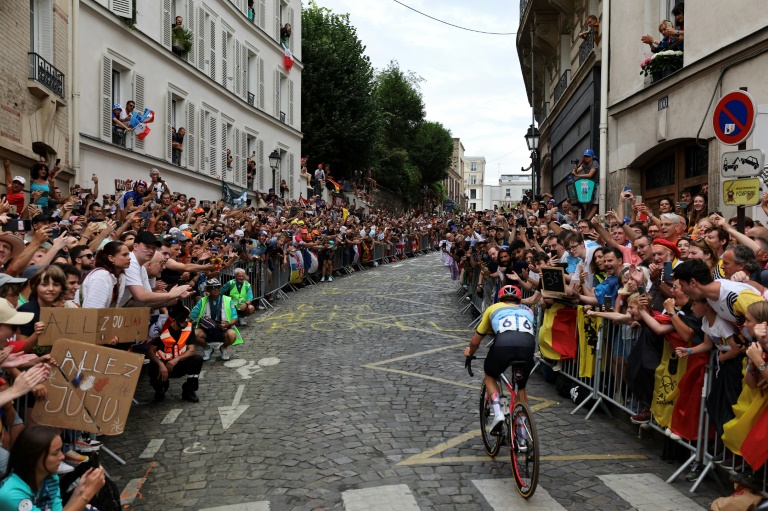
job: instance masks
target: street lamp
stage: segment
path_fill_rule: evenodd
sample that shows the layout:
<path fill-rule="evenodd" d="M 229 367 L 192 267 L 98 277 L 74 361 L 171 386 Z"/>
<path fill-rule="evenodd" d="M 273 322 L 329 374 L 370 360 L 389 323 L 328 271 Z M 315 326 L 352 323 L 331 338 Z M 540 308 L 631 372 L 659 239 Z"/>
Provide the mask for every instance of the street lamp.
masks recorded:
<path fill-rule="evenodd" d="M 540 194 L 540 155 L 538 150 L 540 139 L 540 134 L 537 128 L 532 124 L 531 124 L 525 136 L 525 138 L 528 148 L 531 152 L 531 157 L 533 161 L 532 184 L 532 193 L 534 197 Z"/>
<path fill-rule="evenodd" d="M 277 191 L 275 179 L 276 172 L 279 168 L 281 159 L 280 153 L 276 148 L 269 156 L 269 160 L 270 166 L 272 170 L 272 185 L 273 191 Z"/>

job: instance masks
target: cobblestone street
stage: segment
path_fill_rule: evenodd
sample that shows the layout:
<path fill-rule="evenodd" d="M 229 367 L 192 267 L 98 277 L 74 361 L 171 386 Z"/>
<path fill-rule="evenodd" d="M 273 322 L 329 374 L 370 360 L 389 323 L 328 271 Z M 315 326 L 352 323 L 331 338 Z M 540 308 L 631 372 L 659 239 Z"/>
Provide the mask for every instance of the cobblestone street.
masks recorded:
<path fill-rule="evenodd" d="M 476 510 L 543 509 L 547 510 L 700 509 L 724 492 L 707 480 L 691 500 L 690 484 L 681 477 L 672 487 L 663 482 L 679 466 L 662 461 L 660 439 L 638 439 L 638 429 L 618 412 L 612 421 L 600 412 L 587 422 L 582 411 L 570 416 L 574 404 L 562 400 L 538 373 L 529 382 L 542 456 L 540 483 L 532 506 L 517 496 L 506 450 L 494 460 L 486 457 L 478 433 L 477 404 L 482 366 L 478 362 L 474 379 L 464 371 L 462 351 L 471 336 L 470 316 L 461 314 L 455 287 L 435 253 L 350 275 L 291 293 L 270 312 L 259 311 L 242 331 L 247 342 L 233 350 L 233 360 L 207 362 L 201 375 L 198 405 L 180 401 L 181 381 L 173 379 L 168 398 L 161 404 L 147 403 L 154 396 L 143 374 L 124 435 L 103 439 L 107 447 L 128 462 L 122 467 L 102 452 L 101 459 L 122 492 L 126 509 L 153 510 L 281 511 L 325 509 L 366 510 Z"/>

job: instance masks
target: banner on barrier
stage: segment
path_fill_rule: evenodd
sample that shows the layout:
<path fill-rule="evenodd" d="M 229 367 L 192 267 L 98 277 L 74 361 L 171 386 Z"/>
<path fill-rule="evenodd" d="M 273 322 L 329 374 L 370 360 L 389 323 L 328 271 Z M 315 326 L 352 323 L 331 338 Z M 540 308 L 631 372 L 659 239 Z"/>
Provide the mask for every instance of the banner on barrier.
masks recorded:
<path fill-rule="evenodd" d="M 37 344 L 44 346 L 51 346 L 57 338 L 76 338 L 81 341 L 92 344 L 111 344 L 112 339 L 117 338 L 119 343 L 132 343 L 138 340 L 143 341 L 147 339 L 149 327 L 149 307 L 141 308 L 111 308 L 93 309 L 71 308 L 41 308 L 40 321 L 46 324 L 45 328 Z"/>

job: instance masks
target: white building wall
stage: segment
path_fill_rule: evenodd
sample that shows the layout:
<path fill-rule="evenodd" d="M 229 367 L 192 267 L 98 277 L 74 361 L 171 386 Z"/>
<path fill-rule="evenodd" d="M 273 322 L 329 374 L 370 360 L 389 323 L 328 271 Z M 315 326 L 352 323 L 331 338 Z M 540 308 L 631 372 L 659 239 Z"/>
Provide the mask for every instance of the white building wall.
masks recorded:
<path fill-rule="evenodd" d="M 478 211 L 483 210 L 483 195 L 485 175 L 485 158 L 476 156 L 465 156 L 465 193 L 468 198 L 468 209 Z M 477 170 L 472 172 L 473 164 Z"/>
<path fill-rule="evenodd" d="M 137 0 L 136 30 L 129 29 L 122 20 L 93 0 L 83 0 L 81 4 L 81 25 L 79 65 L 81 97 L 79 113 L 82 171 L 79 180 L 85 183 L 95 171 L 104 183 L 103 192 L 111 190 L 111 180 L 147 179 L 149 168 L 157 167 L 173 189 L 206 199 L 219 198 L 222 179 L 236 190 L 246 186 L 246 158 L 256 152 L 257 174 L 251 189 L 265 191 L 273 184 L 268 157 L 275 148 L 281 152 L 281 166 L 277 181 L 285 178 L 291 191 L 291 198 L 298 198 L 301 148 L 301 63 L 297 61 L 289 72 L 284 67 L 284 52 L 277 40 L 279 35 L 274 6 L 280 5 L 284 21 L 293 9 L 293 54 L 300 55 L 300 0 L 265 2 L 265 30 L 254 24 L 247 16 L 247 2 L 235 0 Z M 110 118 L 104 109 L 115 100 L 124 106 L 130 100 L 155 112 L 154 122 L 149 125 L 151 132 L 141 144 L 129 133 L 125 149 L 112 144 Z M 195 43 L 189 55 L 183 59 L 172 53 L 165 25 L 176 14 L 184 16 L 184 26 L 194 31 Z M 172 164 L 169 136 L 171 126 L 187 129 L 181 167 Z M 225 149 L 230 149 L 234 158 L 233 167 L 226 170 Z M 252 107 L 248 102 L 249 92 L 254 94 Z M 169 100 L 175 101 L 175 108 L 169 109 Z M 285 122 L 280 120 L 280 111 L 285 112 Z M 119 78 L 107 71 L 119 71 Z"/>

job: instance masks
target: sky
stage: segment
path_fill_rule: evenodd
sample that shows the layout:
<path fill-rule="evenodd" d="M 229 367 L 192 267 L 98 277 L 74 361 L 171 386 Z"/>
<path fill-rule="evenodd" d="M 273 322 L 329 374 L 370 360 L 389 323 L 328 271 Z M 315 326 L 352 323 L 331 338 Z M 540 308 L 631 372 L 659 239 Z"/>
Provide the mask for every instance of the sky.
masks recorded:
<path fill-rule="evenodd" d="M 482 156 L 486 158 L 486 184 L 498 184 L 498 175 L 518 171 L 531 163 L 524 136 L 531 122 L 531 111 L 526 95 L 515 43 L 515 36 L 484 35 L 457 29 L 427 18 L 391 0 L 316 0 L 317 4 L 339 14 L 348 14 L 375 69 L 384 69 L 391 60 L 397 60 L 402 71 L 413 71 L 425 80 L 421 85 L 427 120 L 440 122 L 463 142 L 466 156 Z M 405 4 L 436 18 L 464 27 L 491 32 L 516 32 L 519 20 L 519 4 L 506 0 L 487 0 L 481 3 L 470 0 L 400 0 Z"/>

